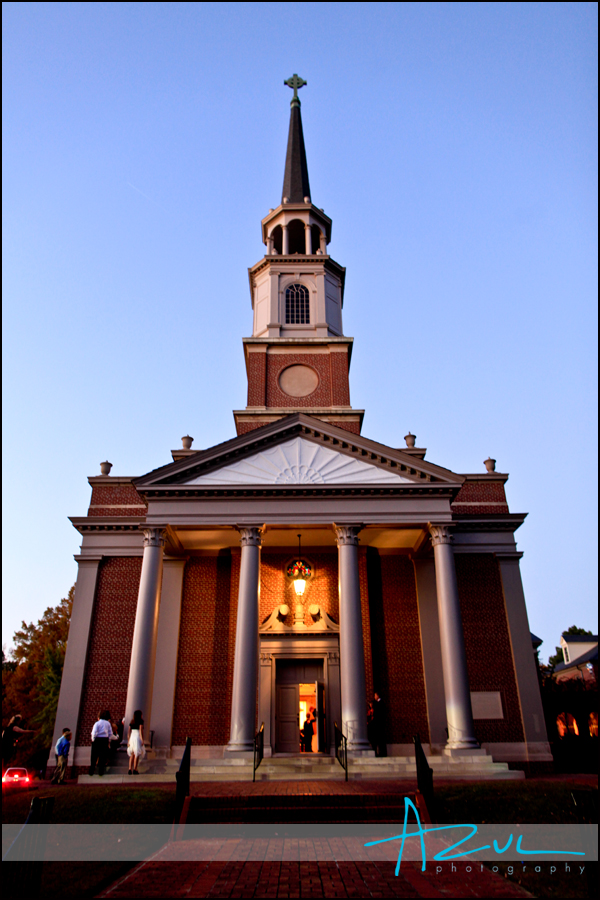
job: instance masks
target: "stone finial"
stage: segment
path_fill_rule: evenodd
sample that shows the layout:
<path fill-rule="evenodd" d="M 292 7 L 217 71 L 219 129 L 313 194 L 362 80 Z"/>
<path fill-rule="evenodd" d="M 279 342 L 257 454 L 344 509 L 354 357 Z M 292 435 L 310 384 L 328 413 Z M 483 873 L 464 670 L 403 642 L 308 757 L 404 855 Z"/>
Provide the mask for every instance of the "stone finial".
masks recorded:
<path fill-rule="evenodd" d="M 181 438 L 182 442 L 183 449 L 187 450 L 191 449 L 191 448 L 194 438 L 188 435 L 185 436 Z"/>
<path fill-rule="evenodd" d="M 308 196 L 303 197 L 305 204 L 310 204 L 311 202 L 311 198 Z"/>
<path fill-rule="evenodd" d="M 102 475 L 106 476 L 110 475 L 110 472 L 113 464 L 108 461 L 100 462 L 100 469 Z"/>
<path fill-rule="evenodd" d="M 282 200 L 282 203 L 285 204 L 289 203 L 289 197 L 285 196 Z"/>
<path fill-rule="evenodd" d="M 484 461 L 485 468 L 486 466 L 487 473 L 492 473 L 495 471 L 496 465 L 496 460 L 489 457 Z"/>
<path fill-rule="evenodd" d="M 411 434 L 410 430 L 407 435 L 404 438 L 405 441 L 408 448 L 414 448 L 415 446 L 416 436 Z"/>

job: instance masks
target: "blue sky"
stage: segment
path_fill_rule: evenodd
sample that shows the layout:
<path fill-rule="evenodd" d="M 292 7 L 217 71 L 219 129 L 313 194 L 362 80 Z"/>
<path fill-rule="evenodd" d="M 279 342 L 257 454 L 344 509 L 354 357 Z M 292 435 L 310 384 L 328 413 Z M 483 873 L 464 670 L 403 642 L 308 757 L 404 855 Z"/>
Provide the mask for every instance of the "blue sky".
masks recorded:
<path fill-rule="evenodd" d="M 9 643 L 22 618 L 35 620 L 68 591 L 75 578 L 79 538 L 66 516 L 86 514 L 90 491 L 87 480 L 108 457 L 115 475 L 138 475 L 165 463 L 186 432 L 200 449 L 235 436 L 231 410 L 245 405 L 246 382 L 241 340 L 252 327 L 247 271 L 263 254 L 259 220 L 280 200 L 291 93 L 282 83 L 295 71 L 309 82 L 300 95 L 313 201 L 334 219 L 330 254 L 347 269 L 343 330 L 356 339 L 350 380 L 352 404 L 366 410 L 363 434 L 396 447 L 410 428 L 431 461 L 460 472 L 480 472 L 488 454 L 511 476 L 506 487 L 511 510 L 530 514 L 517 534 L 531 629 L 543 639 L 542 658 L 552 652 L 562 630 L 574 623 L 597 631 L 596 590 L 596 129 L 597 6 L 591 3 L 8 3 L 3 4 L 4 548 L 3 641 Z"/>

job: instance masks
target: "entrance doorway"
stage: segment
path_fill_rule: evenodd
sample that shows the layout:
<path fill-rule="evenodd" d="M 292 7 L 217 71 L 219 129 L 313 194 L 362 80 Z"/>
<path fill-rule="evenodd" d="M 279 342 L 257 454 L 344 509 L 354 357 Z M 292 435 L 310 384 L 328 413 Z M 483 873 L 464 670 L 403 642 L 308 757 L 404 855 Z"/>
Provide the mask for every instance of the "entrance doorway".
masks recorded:
<path fill-rule="evenodd" d="M 323 661 L 316 660 L 278 659 L 276 665 L 276 734 L 275 751 L 280 753 L 319 752 L 326 752 L 326 721 L 325 694 L 323 680 Z"/>

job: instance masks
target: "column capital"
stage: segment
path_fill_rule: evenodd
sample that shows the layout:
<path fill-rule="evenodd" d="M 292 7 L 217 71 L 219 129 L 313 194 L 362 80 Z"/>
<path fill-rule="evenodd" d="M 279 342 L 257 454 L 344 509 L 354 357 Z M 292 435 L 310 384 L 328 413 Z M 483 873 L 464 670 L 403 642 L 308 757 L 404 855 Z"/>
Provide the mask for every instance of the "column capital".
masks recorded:
<path fill-rule="evenodd" d="M 262 536 L 263 530 L 262 526 L 255 526 L 235 525 L 236 528 L 240 534 L 240 542 L 242 546 L 261 546 Z"/>
<path fill-rule="evenodd" d="M 432 545 L 435 546 L 439 544 L 451 544 L 453 540 L 453 533 L 452 526 L 444 525 L 435 525 L 431 523 L 428 523 L 428 528 L 431 538 Z"/>
<path fill-rule="evenodd" d="M 144 547 L 164 547 L 166 536 L 166 528 L 163 526 L 145 526 L 141 529 L 144 535 L 144 539 L 143 543 Z"/>
<path fill-rule="evenodd" d="M 338 547 L 344 545 L 351 545 L 358 546 L 359 541 L 358 534 L 363 528 L 365 526 L 361 524 L 346 525 L 340 526 L 334 524 L 334 528 L 336 533 L 336 539 Z"/>

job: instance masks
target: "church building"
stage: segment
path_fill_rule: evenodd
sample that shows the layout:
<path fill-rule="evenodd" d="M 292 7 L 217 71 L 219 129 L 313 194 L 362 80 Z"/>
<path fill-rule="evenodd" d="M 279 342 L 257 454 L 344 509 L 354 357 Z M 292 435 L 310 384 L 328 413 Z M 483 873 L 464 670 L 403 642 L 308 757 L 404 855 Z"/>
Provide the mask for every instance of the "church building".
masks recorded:
<path fill-rule="evenodd" d="M 383 706 L 387 762 L 414 755 L 413 737 L 418 734 L 431 761 L 468 762 L 472 757 L 517 769 L 551 762 L 514 536 L 526 514 L 510 512 L 505 493 L 506 475 L 495 471 L 495 460 L 487 459 L 478 474 L 458 473 L 429 460 L 410 432 L 403 448 L 387 446 L 361 433 L 364 411 L 351 406 L 349 378 L 353 341 L 342 329 L 346 269 L 328 254 L 333 222 L 311 197 L 298 90 L 305 83 L 295 75 L 287 83 L 293 91 L 281 202 L 260 222 L 265 255 L 248 270 L 253 332 L 242 340 L 248 383 L 246 408 L 233 410 L 236 435 L 208 449 L 195 449 L 188 435 L 166 464 L 137 476 L 110 475 L 111 463 L 100 464 L 102 474 L 90 477 L 91 499 L 86 514 L 70 519 L 81 536 L 77 582 L 55 729 L 73 728 L 72 763 L 83 768 L 89 764 L 92 727 L 101 708 L 129 722 L 135 709 L 142 709 L 152 757 L 177 760 L 190 736 L 193 757 L 243 767 L 252 755 L 256 732 L 264 724 L 264 758 L 300 753 L 300 729 L 310 709 L 318 725 L 310 750 L 327 758 L 334 754 L 334 724 L 346 735 L 349 758 L 366 765 L 375 756 L 369 739 L 368 705 L 377 691 Z"/>

